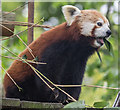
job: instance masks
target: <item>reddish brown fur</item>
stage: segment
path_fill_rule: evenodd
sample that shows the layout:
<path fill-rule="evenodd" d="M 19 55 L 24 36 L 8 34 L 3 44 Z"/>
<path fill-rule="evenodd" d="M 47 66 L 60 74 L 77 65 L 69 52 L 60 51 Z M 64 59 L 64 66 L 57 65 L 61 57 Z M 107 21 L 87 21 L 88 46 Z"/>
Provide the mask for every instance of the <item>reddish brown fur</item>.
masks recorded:
<path fill-rule="evenodd" d="M 99 12 L 95 10 L 82 10 L 81 13 L 83 14 L 82 17 L 82 21 L 86 22 L 84 21 L 87 20 L 88 20 L 94 23 L 96 23 L 99 19 L 100 17 L 104 22 L 105 24 L 107 21 L 107 19 Z M 86 16 L 87 16 L 87 17 L 86 18 Z"/>
<path fill-rule="evenodd" d="M 36 56 L 34 57 L 38 56 L 40 61 L 40 59 L 41 55 L 45 48 L 49 46 L 51 44 L 57 41 L 68 39 L 66 40 L 75 40 L 79 39 L 77 38 L 79 33 L 80 33 L 78 28 L 75 27 L 77 27 L 77 23 L 75 21 L 70 27 L 65 23 L 62 24 L 48 31 L 43 33 L 38 39 L 32 42 L 29 46 L 32 50 L 32 53 Z M 25 77 L 30 75 L 33 74 L 33 70 L 26 64 L 21 62 L 22 61 L 15 60 L 7 71 L 10 75 L 16 82 L 24 80 Z M 10 86 L 14 85 L 10 78 L 6 74 L 4 78 L 4 88 L 6 91 L 7 87 L 12 87 Z M 19 57 L 22 57 L 23 55 L 27 55 L 27 58 L 31 60 L 33 59 L 33 58 L 29 52 L 28 49 L 25 49 L 21 54 L 20 52 Z M 74 36 L 70 38 L 70 35 Z M 37 66 L 35 65 L 31 64 L 35 67 Z"/>
<path fill-rule="evenodd" d="M 97 27 L 96 25 L 95 25 L 91 32 L 92 37 L 96 36 L 94 34 L 94 32 Z"/>

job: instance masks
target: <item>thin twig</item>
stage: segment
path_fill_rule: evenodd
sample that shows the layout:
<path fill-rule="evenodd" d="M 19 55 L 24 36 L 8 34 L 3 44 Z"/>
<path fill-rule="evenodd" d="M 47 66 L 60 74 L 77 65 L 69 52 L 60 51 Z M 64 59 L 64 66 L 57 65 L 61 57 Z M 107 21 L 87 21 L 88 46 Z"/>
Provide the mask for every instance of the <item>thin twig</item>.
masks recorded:
<path fill-rule="evenodd" d="M 22 26 L 32 26 L 33 24 L 33 27 L 37 27 L 48 28 L 53 28 L 53 26 L 41 25 L 36 25 L 33 23 L 23 22 L 11 21 L 3 21 L 1 22 L 0 23 L 3 24 L 13 25 Z"/>
<path fill-rule="evenodd" d="M 16 35 L 22 42 L 27 48 L 30 53 L 31 54 L 34 59 L 35 57 L 32 52 L 32 51 L 27 45 L 19 36 L 20 35 Z M 0 25 L 6 29 L 11 32 L 15 35 L 13 31 L 5 26 L 1 24 Z"/>
<path fill-rule="evenodd" d="M 94 87 L 98 88 L 109 89 L 120 90 L 120 88 L 107 87 L 94 85 L 62 85 L 54 84 L 58 87 Z"/>
<path fill-rule="evenodd" d="M 20 6 L 15 9 L 14 9 L 7 13 L 2 16 L 5 16 L 19 9 L 29 3 L 27 2 L 25 3 L 24 4 Z"/>
<path fill-rule="evenodd" d="M 11 59 L 21 61 L 23 60 L 17 58 L 8 56 L 4 56 L 0 55 L 0 57 L 8 58 Z M 39 62 L 35 62 L 31 60 L 26 60 L 26 59 L 24 60 L 30 63 L 39 64 L 46 64 L 48 63 Z"/>
<path fill-rule="evenodd" d="M 1 69 L 5 70 L 4 71 L 11 80 L 16 86 L 19 90 L 20 91 L 23 89 L 19 86 L 18 85 L 10 75 L 0 64 Z"/>

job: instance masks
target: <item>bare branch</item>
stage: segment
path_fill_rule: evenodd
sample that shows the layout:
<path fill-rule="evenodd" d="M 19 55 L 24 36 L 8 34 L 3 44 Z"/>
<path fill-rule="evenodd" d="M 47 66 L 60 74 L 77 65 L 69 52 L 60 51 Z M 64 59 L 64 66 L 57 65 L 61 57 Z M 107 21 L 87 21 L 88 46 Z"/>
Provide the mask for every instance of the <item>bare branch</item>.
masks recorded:
<path fill-rule="evenodd" d="M 53 28 L 53 26 L 41 25 L 37 25 L 33 23 L 23 22 L 11 21 L 0 21 L 0 24 L 7 24 L 19 26 L 32 26 L 33 24 L 33 27 L 37 27 L 46 28 Z"/>
<path fill-rule="evenodd" d="M 109 89 L 120 90 L 120 88 L 107 87 L 94 85 L 59 85 L 55 84 L 56 86 L 61 87 L 94 87 L 98 88 Z"/>

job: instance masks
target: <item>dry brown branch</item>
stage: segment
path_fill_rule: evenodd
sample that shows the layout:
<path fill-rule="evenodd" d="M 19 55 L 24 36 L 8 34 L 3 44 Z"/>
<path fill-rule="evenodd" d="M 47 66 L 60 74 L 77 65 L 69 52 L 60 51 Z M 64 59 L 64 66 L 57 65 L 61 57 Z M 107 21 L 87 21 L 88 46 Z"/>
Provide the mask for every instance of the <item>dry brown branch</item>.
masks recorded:
<path fill-rule="evenodd" d="M 53 26 L 41 25 L 36 25 L 33 23 L 23 22 L 11 21 L 3 21 L 1 22 L 0 23 L 1 24 L 7 24 L 19 26 L 32 26 L 33 24 L 33 27 L 37 27 L 48 28 L 53 28 Z"/>

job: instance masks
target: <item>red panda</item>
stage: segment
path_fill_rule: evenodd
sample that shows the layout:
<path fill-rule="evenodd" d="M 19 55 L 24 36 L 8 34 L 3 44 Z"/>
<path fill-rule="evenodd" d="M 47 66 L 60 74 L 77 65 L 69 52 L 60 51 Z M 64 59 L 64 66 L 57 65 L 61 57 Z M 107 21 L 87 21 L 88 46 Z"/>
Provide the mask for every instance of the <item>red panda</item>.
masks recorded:
<path fill-rule="evenodd" d="M 31 64 L 36 68 L 49 79 L 54 83 L 64 85 L 64 84 L 71 85 L 81 85 L 82 83 L 83 78 L 85 70 L 86 63 L 89 57 L 98 49 L 104 44 L 103 39 L 104 38 L 108 38 L 111 34 L 111 32 L 109 28 L 109 23 L 106 17 L 104 16 L 99 12 L 95 10 L 79 10 L 76 6 L 66 5 L 62 7 L 62 11 L 66 20 L 66 22 L 57 26 L 50 30 L 45 32 L 36 40 L 32 42 L 29 46 L 36 58 L 37 56 L 39 60 L 39 61 L 47 63 L 43 65 L 41 64 L 37 65 L 35 64 Z M 22 100 L 40 101 L 43 102 L 58 102 L 65 103 L 68 98 L 65 94 L 60 91 L 56 89 L 58 95 L 56 97 L 54 92 L 50 90 L 34 72 L 28 65 L 20 61 L 15 60 L 12 64 L 7 71 L 10 75 L 20 87 L 22 87 L 23 91 L 19 91 L 18 89 L 7 75 L 8 74 L 5 74 L 4 81 L 5 96 L 8 98 L 18 98 Z M 76 88 L 61 88 L 65 91 L 77 100 L 78 100 L 81 89 L 80 87 Z M 31 54 L 29 53 L 28 49 L 26 49 L 21 53 L 19 54 L 19 58 L 26 54 L 27 58 L 27 59 L 32 60 L 33 58 Z"/>

